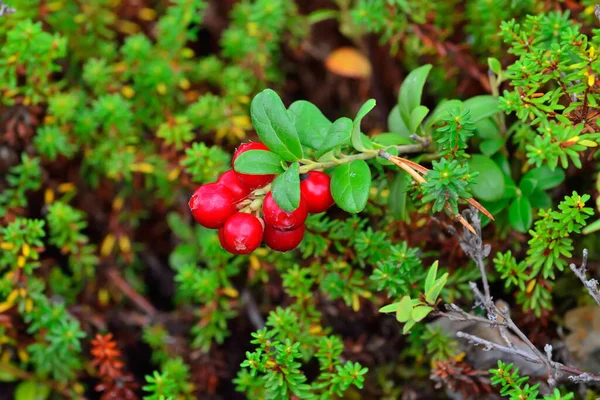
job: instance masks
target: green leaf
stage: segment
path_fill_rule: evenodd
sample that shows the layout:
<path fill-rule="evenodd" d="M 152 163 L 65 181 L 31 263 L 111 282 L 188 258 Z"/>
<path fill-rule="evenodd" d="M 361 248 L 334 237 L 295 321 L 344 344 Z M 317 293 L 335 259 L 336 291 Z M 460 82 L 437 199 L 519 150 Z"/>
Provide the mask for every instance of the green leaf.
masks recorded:
<path fill-rule="evenodd" d="M 433 286 L 436 280 L 437 273 L 438 267 L 439 262 L 436 260 L 431 266 L 429 270 L 425 281 L 425 285 L 424 288 L 425 292 L 429 292 Z"/>
<path fill-rule="evenodd" d="M 47 386 L 37 382 L 31 381 L 24 381 L 19 384 L 16 388 L 14 394 L 14 400 L 44 400 L 48 398 L 50 394 L 50 388 Z"/>
<path fill-rule="evenodd" d="M 173 268 L 177 268 L 187 264 L 191 263 L 195 264 L 198 260 L 199 255 L 197 246 L 192 244 L 186 243 L 182 243 L 177 245 L 173 251 L 169 255 L 169 265 Z"/>
<path fill-rule="evenodd" d="M 407 210 L 407 204 L 409 184 L 408 174 L 401 169 L 396 175 L 390 187 L 390 193 L 388 198 L 388 202 L 391 213 L 397 220 L 404 221 L 406 220 L 408 215 Z"/>
<path fill-rule="evenodd" d="M 530 203 L 528 199 L 524 196 L 518 196 L 511 204 L 509 208 L 509 221 L 513 228 L 520 232 L 526 233 L 532 224 L 532 208 Z"/>
<path fill-rule="evenodd" d="M 252 122 L 259 136 L 264 144 L 273 152 L 277 154 L 283 159 L 287 161 L 295 161 L 303 157 L 302 147 L 295 127 L 291 120 L 285 107 L 278 94 L 270 89 L 265 89 L 254 97 L 251 103 L 251 116 Z"/>
<path fill-rule="evenodd" d="M 502 67 L 500 62 L 498 59 L 491 57 L 489 57 L 488 60 L 488 65 L 490 69 L 491 70 L 497 75 L 499 75 L 502 71 Z"/>
<path fill-rule="evenodd" d="M 413 309 L 411 315 L 412 321 L 413 319 L 416 323 L 422 320 L 430 313 L 434 310 L 432 307 L 428 306 L 424 305 L 426 306 L 418 306 Z"/>
<path fill-rule="evenodd" d="M 499 150 L 501 149 L 504 144 L 504 139 L 500 138 L 498 139 L 494 139 L 484 140 L 480 145 L 480 149 L 481 153 L 489 157 L 493 155 Z"/>
<path fill-rule="evenodd" d="M 331 193 L 337 205 L 344 210 L 350 213 L 357 213 L 363 210 L 366 205 L 369 194 L 371 182 L 371 172 L 367 163 L 363 160 L 355 160 L 349 163 L 341 165 L 335 168 L 331 180 Z"/>
<path fill-rule="evenodd" d="M 426 301 L 431 304 L 435 303 L 436 300 L 447 281 L 448 275 L 448 273 L 444 273 L 439 279 L 437 279 L 430 289 L 431 290 L 426 291 L 425 295 L 426 297 Z"/>
<path fill-rule="evenodd" d="M 583 228 L 582 233 L 585 235 L 596 232 L 600 230 L 600 220 L 597 220 L 595 221 Z"/>
<path fill-rule="evenodd" d="M 284 172 L 282 165 L 283 161 L 278 155 L 272 152 L 263 150 L 249 150 L 239 155 L 234 162 L 234 171 L 248 174 L 261 175 L 278 174 Z"/>
<path fill-rule="evenodd" d="M 363 104 L 359 110 L 355 118 L 353 123 L 352 140 L 352 144 L 354 148 L 358 151 L 364 151 L 366 148 L 363 143 L 361 136 L 361 130 L 360 125 L 363 118 L 375 107 L 376 103 L 375 99 L 370 99 Z"/>
<path fill-rule="evenodd" d="M 432 66 L 428 64 L 415 69 L 409 73 L 403 82 L 399 91 L 398 102 L 401 115 L 406 125 L 409 125 L 409 123 L 412 111 L 420 105 L 424 86 Z"/>
<path fill-rule="evenodd" d="M 0 382 L 13 382 L 17 380 L 17 377 L 7 371 L 0 369 Z"/>
<path fill-rule="evenodd" d="M 472 122 L 475 123 L 481 120 L 481 119 L 488 118 L 494 115 L 498 112 L 498 100 L 495 96 L 489 95 L 480 95 L 468 99 L 463 102 L 464 109 L 469 109 Z"/>
<path fill-rule="evenodd" d="M 293 163 L 286 171 L 275 178 L 272 184 L 272 195 L 277 205 L 285 211 L 293 211 L 298 208 L 300 201 L 300 186 L 299 173 L 298 171 L 299 167 L 298 163 Z"/>
<path fill-rule="evenodd" d="M 412 320 L 410 320 L 404 325 L 403 329 L 403 333 L 404 335 L 408 333 L 412 327 L 416 324 L 416 321 Z"/>
<path fill-rule="evenodd" d="M 396 313 L 396 319 L 400 322 L 407 322 L 411 317 L 411 313 L 413 309 L 411 298 L 408 296 L 403 296 L 397 308 Z"/>
<path fill-rule="evenodd" d="M 504 175 L 501 169 L 493 160 L 486 156 L 475 154 L 470 158 L 469 162 L 470 172 L 479 172 L 479 174 L 476 178 L 476 183 L 471 186 L 473 194 L 478 198 L 485 201 L 496 201 L 502 198 L 505 188 L 505 180 Z"/>
<path fill-rule="evenodd" d="M 323 114 L 316 105 L 304 100 L 300 100 L 291 104 L 287 111 L 290 118 L 297 132 L 300 141 L 303 145 L 316 150 L 320 148 L 327 136 L 332 124 Z"/>
<path fill-rule="evenodd" d="M 475 123 L 476 133 L 477 136 L 483 139 L 501 139 L 500 131 L 496 123 L 490 118 L 484 118 Z"/>
<path fill-rule="evenodd" d="M 343 117 L 338 119 L 332 124 L 328 130 L 324 140 L 315 154 L 317 158 L 330 151 L 340 146 L 349 142 L 351 137 L 354 125 L 352 120 L 345 117 Z"/>
<path fill-rule="evenodd" d="M 528 197 L 530 204 L 533 208 L 548 208 L 552 207 L 552 201 L 550 197 L 546 192 L 542 191 L 534 191 Z"/>
<path fill-rule="evenodd" d="M 556 187 L 563 182 L 565 178 L 565 174 L 564 170 L 558 167 L 554 170 L 552 170 L 546 166 L 540 166 L 542 167 L 535 168 L 527 172 L 523 177 L 518 187 L 523 191 L 524 195 L 528 196 L 535 191 L 544 191 Z"/>
<path fill-rule="evenodd" d="M 371 139 L 374 143 L 380 144 L 384 146 L 401 145 L 410 144 L 414 144 L 415 141 L 405 136 L 395 133 L 383 133 L 372 136 Z"/>
<path fill-rule="evenodd" d="M 392 132 L 403 136 L 408 137 L 411 133 L 409 129 L 403 119 L 401 115 L 399 105 L 395 105 L 388 116 L 388 129 Z"/>
<path fill-rule="evenodd" d="M 426 107 L 421 105 L 412 110 L 410 117 L 410 123 L 409 128 L 411 133 L 416 133 L 418 128 L 429 112 L 429 109 Z"/>
<path fill-rule="evenodd" d="M 379 310 L 380 313 L 389 313 L 396 312 L 399 304 L 401 304 L 398 302 L 396 303 L 392 303 L 382 307 Z"/>

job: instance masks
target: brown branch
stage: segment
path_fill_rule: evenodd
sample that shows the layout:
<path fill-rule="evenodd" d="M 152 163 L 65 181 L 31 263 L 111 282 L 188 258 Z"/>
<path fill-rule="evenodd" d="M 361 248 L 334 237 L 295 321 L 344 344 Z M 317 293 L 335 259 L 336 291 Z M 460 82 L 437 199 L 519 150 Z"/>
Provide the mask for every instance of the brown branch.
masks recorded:
<path fill-rule="evenodd" d="M 107 273 L 108 276 L 112 283 L 127 297 L 138 307 L 147 314 L 152 316 L 158 313 L 157 311 L 151 303 L 144 297 L 135 291 L 121 276 L 117 269 L 113 268 L 110 268 Z"/>

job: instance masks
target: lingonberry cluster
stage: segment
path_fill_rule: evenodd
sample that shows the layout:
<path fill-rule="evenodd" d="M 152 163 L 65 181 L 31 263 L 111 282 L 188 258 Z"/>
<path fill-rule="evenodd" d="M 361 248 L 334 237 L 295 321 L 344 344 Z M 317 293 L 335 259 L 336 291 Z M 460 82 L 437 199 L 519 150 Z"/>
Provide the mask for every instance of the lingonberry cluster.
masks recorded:
<path fill-rule="evenodd" d="M 287 211 L 279 207 L 268 188 L 276 175 L 255 175 L 239 173 L 231 169 L 222 174 L 216 182 L 202 185 L 194 192 L 188 204 L 195 220 L 205 227 L 218 230 L 221 245 L 227 251 L 233 254 L 250 254 L 263 242 L 273 250 L 284 252 L 291 250 L 298 246 L 303 239 L 306 227 L 305 222 L 309 213 L 322 213 L 335 203 L 330 191 L 330 177 L 323 172 L 311 171 L 300 176 L 300 190 L 301 196 L 299 205 L 294 211 Z M 264 144 L 256 142 L 241 144 L 234 154 L 232 164 L 239 155 L 250 150 L 269 150 Z"/>

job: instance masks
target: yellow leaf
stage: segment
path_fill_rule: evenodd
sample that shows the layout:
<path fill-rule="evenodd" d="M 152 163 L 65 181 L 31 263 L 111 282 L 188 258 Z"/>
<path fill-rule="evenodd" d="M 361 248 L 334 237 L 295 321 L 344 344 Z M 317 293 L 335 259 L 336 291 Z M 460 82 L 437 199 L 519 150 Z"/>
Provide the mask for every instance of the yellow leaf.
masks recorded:
<path fill-rule="evenodd" d="M 129 86 L 125 86 L 121 89 L 121 94 L 122 92 L 123 96 L 129 99 L 132 98 L 135 94 L 135 90 Z"/>
<path fill-rule="evenodd" d="M 123 197 L 116 197 L 113 202 L 112 206 L 114 211 L 118 211 L 121 210 L 124 203 L 124 201 Z"/>
<path fill-rule="evenodd" d="M 594 86 L 595 82 L 595 76 L 594 74 L 590 74 L 588 77 L 587 83 L 589 87 L 590 87 Z"/>
<path fill-rule="evenodd" d="M 13 243 L 5 242 L 0 242 L 0 249 L 6 250 L 10 250 L 14 248 L 14 244 Z"/>
<path fill-rule="evenodd" d="M 25 310 L 28 314 L 29 313 L 32 311 L 33 307 L 33 300 L 30 298 L 28 298 L 25 303 Z"/>
<path fill-rule="evenodd" d="M 30 253 L 30 246 L 28 244 L 24 244 L 22 247 L 22 253 L 24 257 L 28 257 Z"/>
<path fill-rule="evenodd" d="M 253 270 L 259 270 L 260 268 L 260 263 L 259 258 L 254 255 L 249 256 L 250 266 Z"/>
<path fill-rule="evenodd" d="M 372 70 L 370 62 L 361 52 L 354 48 L 350 47 L 342 47 L 331 52 L 325 61 L 325 65 L 328 70 L 333 73 L 344 77 L 355 78 L 367 78 L 371 76 Z"/>
<path fill-rule="evenodd" d="M 169 181 L 173 181 L 177 179 L 180 174 L 181 170 L 178 168 L 176 168 L 169 172 L 167 178 Z"/>
<path fill-rule="evenodd" d="M 140 27 L 136 24 L 130 21 L 126 20 L 120 20 L 116 22 L 117 28 L 121 33 L 132 35 L 137 33 L 140 31 Z"/>
<path fill-rule="evenodd" d="M 102 257 L 107 257 L 112 251 L 114 247 L 116 241 L 115 236 L 111 233 L 109 233 L 104 239 L 101 246 L 100 253 Z"/>
<path fill-rule="evenodd" d="M 29 355 L 25 349 L 21 348 L 19 348 L 18 351 L 18 355 L 21 360 L 21 361 L 25 362 L 25 363 L 29 361 Z"/>
<path fill-rule="evenodd" d="M 143 8 L 138 11 L 138 16 L 141 20 L 148 21 L 152 21 L 156 19 L 157 13 L 154 9 L 150 8 Z"/>
<path fill-rule="evenodd" d="M 44 193 L 44 200 L 45 204 L 50 204 L 53 202 L 55 198 L 55 194 L 53 190 L 49 188 L 47 188 Z"/>
<path fill-rule="evenodd" d="M 583 145 L 587 147 L 597 147 L 598 145 L 597 143 L 591 140 L 584 139 L 576 143 Z"/>
<path fill-rule="evenodd" d="M 360 309 L 360 300 L 358 294 L 354 293 L 352 295 L 352 307 L 355 312 L 358 312 Z"/>
<path fill-rule="evenodd" d="M 17 265 L 19 268 L 23 268 L 25 266 L 26 262 L 26 258 L 22 256 L 18 256 L 17 261 Z"/>
<path fill-rule="evenodd" d="M 146 173 L 151 174 L 154 170 L 154 166 L 151 164 L 143 162 L 139 163 L 135 163 L 130 165 L 130 170 L 132 171 Z"/>
<path fill-rule="evenodd" d="M 167 86 L 163 83 L 159 83 L 156 88 L 157 92 L 162 95 L 165 95 L 167 92 Z"/>
<path fill-rule="evenodd" d="M 528 294 L 532 292 L 535 286 L 536 282 L 536 280 L 531 280 L 528 284 L 526 288 L 526 293 L 528 293 Z"/>
<path fill-rule="evenodd" d="M 322 332 L 322 327 L 319 325 L 311 325 L 309 329 L 309 333 L 315 335 L 313 334 L 318 334 L 318 333 Z"/>
<path fill-rule="evenodd" d="M 179 87 L 183 90 L 187 90 L 189 89 L 191 84 L 190 83 L 188 79 L 184 78 L 182 78 L 179 82 Z"/>
<path fill-rule="evenodd" d="M 239 292 L 234 288 L 228 287 L 227 288 L 223 288 L 223 290 L 222 290 L 225 295 L 232 298 L 236 298 L 239 296 Z"/>
<path fill-rule="evenodd" d="M 74 184 L 70 182 L 65 182 L 67 183 L 63 183 L 58 186 L 58 191 L 61 193 L 65 193 L 71 191 L 75 189 L 75 185 Z"/>
<path fill-rule="evenodd" d="M 13 307 L 14 303 L 13 303 L 6 301 L 1 303 L 0 304 L 0 313 L 4 312 Z"/>
<path fill-rule="evenodd" d="M 127 235 L 123 235 L 119 237 L 119 247 L 122 253 L 123 253 L 127 254 L 131 252 L 131 242 L 128 236 Z"/>

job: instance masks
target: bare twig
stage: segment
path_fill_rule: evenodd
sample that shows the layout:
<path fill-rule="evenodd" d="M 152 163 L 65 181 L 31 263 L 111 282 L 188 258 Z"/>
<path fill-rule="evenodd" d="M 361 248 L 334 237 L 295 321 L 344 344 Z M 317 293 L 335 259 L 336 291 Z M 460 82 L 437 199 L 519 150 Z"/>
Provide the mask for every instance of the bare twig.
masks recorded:
<path fill-rule="evenodd" d="M 586 272 L 588 257 L 588 253 L 587 249 L 583 249 L 583 259 L 580 267 L 578 268 L 575 264 L 571 263 L 570 266 L 571 269 L 574 273 L 581 281 L 587 290 L 591 297 L 595 300 L 598 305 L 600 305 L 600 292 L 598 288 L 598 282 L 596 279 L 592 279 L 588 280 L 586 276 Z"/>
<path fill-rule="evenodd" d="M 492 328 L 498 328 L 501 337 L 506 345 L 499 344 L 465 332 L 459 331 L 457 336 L 477 345 L 483 345 L 485 350 L 498 350 L 510 354 L 516 355 L 530 362 L 544 365 L 548 373 L 547 380 L 550 387 L 554 387 L 561 376 L 565 373 L 569 375 L 569 379 L 574 382 L 600 382 L 600 376 L 590 374 L 552 360 L 552 346 L 548 344 L 544 347 L 544 354 L 540 351 L 512 320 L 507 306 L 494 303 L 491 296 L 483 259 L 490 254 L 491 246 L 482 244 L 480 220 L 476 210 L 473 206 L 470 210 L 466 210 L 463 214 L 468 219 L 475 230 L 475 235 L 471 230 L 464 228 L 460 237 L 454 227 L 449 227 L 451 233 L 456 236 L 462 249 L 478 266 L 481 273 L 484 293 L 481 292 L 475 283 L 470 282 L 470 288 L 474 294 L 476 307 L 482 307 L 487 313 L 487 319 L 467 313 L 454 304 L 447 304 L 446 308 L 451 314 L 441 314 L 453 320 L 468 321 L 484 324 Z M 571 263 L 571 268 L 584 284 L 593 298 L 600 304 L 600 294 L 597 280 L 587 280 L 585 275 L 587 262 L 587 251 L 584 251 L 582 264 L 580 268 Z M 523 342 L 524 346 L 518 347 L 513 344 L 507 332 L 510 332 Z"/>
<path fill-rule="evenodd" d="M 5 4 L 1 1 L 0 2 L 0 17 L 5 16 L 7 16 L 16 12 L 16 9 Z"/>
<path fill-rule="evenodd" d="M 459 236 L 457 231 L 451 226 L 450 231 L 458 240 L 461 247 L 467 256 L 471 258 L 476 264 L 480 270 L 485 296 L 481 299 L 487 311 L 490 311 L 489 306 L 493 305 L 492 299 L 490 293 L 489 285 L 485 269 L 484 258 L 488 257 L 492 247 L 488 244 L 484 246 L 481 237 L 481 222 L 478 211 L 475 207 L 472 206 L 463 212 L 463 217 L 469 221 L 474 230 L 463 228 L 463 235 Z"/>
<path fill-rule="evenodd" d="M 154 316 L 157 312 L 153 305 L 143 296 L 136 292 L 121 276 L 118 270 L 112 268 L 108 270 L 107 274 L 113 284 L 127 297 L 137 306 L 143 311 L 150 316 Z"/>

